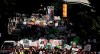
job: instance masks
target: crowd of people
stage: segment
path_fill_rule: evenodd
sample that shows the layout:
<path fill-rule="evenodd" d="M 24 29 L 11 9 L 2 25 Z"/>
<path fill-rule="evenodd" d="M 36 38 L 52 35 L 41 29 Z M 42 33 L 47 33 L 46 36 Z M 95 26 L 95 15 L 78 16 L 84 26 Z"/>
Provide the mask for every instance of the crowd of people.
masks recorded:
<path fill-rule="evenodd" d="M 36 46 L 38 47 L 33 46 L 28 48 L 29 49 L 24 49 L 22 45 L 18 46 L 16 46 L 12 52 L 12 54 L 97 54 L 97 52 L 96 51 L 92 52 L 90 51 L 86 51 L 82 49 L 80 49 L 78 48 L 76 43 L 74 41 L 70 50 L 66 48 L 61 48 L 57 46 L 51 48 L 51 47 L 52 46 L 48 45 L 44 47 L 42 47 Z M 99 54 L 99 53 L 98 52 L 98 54 Z"/>
<path fill-rule="evenodd" d="M 32 27 L 26 28 L 28 29 L 24 31 L 25 33 L 21 33 L 21 35 L 23 35 L 28 34 L 25 36 L 32 37 L 33 37 L 34 40 L 36 40 L 42 37 L 43 38 L 48 39 L 46 40 L 53 39 L 57 39 L 55 40 L 59 39 L 64 41 L 61 43 L 71 45 L 72 40 L 73 41 L 77 43 L 77 45 L 81 45 L 83 47 L 81 49 L 85 51 L 87 51 L 91 52 L 89 51 L 95 52 L 95 49 L 94 50 L 94 51 L 91 50 L 92 48 L 96 48 L 94 47 L 93 47 L 89 41 L 88 39 L 87 42 L 83 42 L 83 44 L 81 44 L 81 40 L 79 36 L 76 36 L 78 35 L 71 30 L 72 29 L 67 29 L 67 27 L 66 26 L 62 26 L 54 27 L 53 25 L 51 26 L 42 27 L 37 25 L 33 25 Z M 89 44 L 89 48 L 87 47 Z M 64 51 L 63 49 L 62 51 Z M 25 31 L 26 31 L 27 32 L 25 32 Z M 73 33 L 72 34 L 72 32 L 73 32 Z M 86 40 L 85 39 L 85 41 L 86 41 Z M 52 50 L 51 49 L 51 51 L 52 51 Z M 58 54 L 58 53 L 57 52 L 57 54 Z"/>
<path fill-rule="evenodd" d="M 81 45 L 82 46 L 81 50 L 80 50 L 76 53 L 82 54 L 86 54 L 86 53 L 83 52 L 89 52 L 87 54 L 89 54 L 91 53 L 91 50 L 92 52 L 93 53 L 96 54 L 95 51 L 96 53 L 96 49 L 92 49 L 94 50 L 92 51 L 91 49 L 95 47 L 92 47 L 90 39 L 85 40 L 83 39 L 79 36 L 77 36 L 77 32 L 72 28 L 71 29 L 72 25 L 71 27 L 72 24 L 64 22 L 64 24 L 62 21 L 54 21 L 45 26 L 42 25 L 41 27 L 41 24 L 30 24 L 26 23 L 24 24 L 22 23 L 21 25 L 21 20 L 16 26 L 16 28 L 18 28 L 21 30 L 20 34 L 22 37 L 26 37 L 30 38 L 33 37 L 34 39 L 35 40 L 36 40 L 42 37 L 48 40 L 51 39 L 57 39 L 55 40 L 59 39 L 64 41 L 61 43 L 66 44 L 73 46 L 71 45 L 72 43 L 70 42 L 74 42 L 78 45 Z M 48 52 L 52 54 L 72 54 L 70 53 L 74 54 L 71 50 L 63 49 L 59 49 L 56 47 L 53 49 L 44 49 L 46 48 L 39 49 L 35 47 L 34 51 L 33 49 L 28 50 L 32 53 L 34 54 L 38 54 L 36 53 L 40 54 L 39 53 L 42 54 L 45 52 L 45 53 L 49 53 Z M 36 20 L 30 20 L 30 22 L 34 22 Z M 58 24 L 56 27 L 55 24 L 57 22 L 58 22 Z M 89 45 L 89 48 L 85 47 L 88 45 Z M 21 50 L 17 52 L 21 52 L 24 50 Z M 92 41 L 95 43 L 96 41 L 97 40 Z M 39 19 L 40 18 L 36 19 L 39 20 Z"/>

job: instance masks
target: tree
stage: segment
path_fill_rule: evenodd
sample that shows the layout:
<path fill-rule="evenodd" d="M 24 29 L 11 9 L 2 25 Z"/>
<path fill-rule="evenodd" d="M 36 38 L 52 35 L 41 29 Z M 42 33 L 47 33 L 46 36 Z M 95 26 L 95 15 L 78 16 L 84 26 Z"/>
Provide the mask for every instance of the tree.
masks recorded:
<path fill-rule="evenodd" d="M 56 15 L 60 15 L 61 17 L 62 13 L 62 0 L 54 0 L 51 4 L 51 6 L 54 6 L 54 14 Z"/>

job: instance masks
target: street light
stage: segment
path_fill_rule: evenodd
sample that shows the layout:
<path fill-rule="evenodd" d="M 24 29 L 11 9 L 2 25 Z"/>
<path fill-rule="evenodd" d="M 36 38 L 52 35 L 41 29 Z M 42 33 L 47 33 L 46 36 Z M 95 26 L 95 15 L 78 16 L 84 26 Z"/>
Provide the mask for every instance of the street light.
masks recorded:
<path fill-rule="evenodd" d="M 46 10 L 45 6 L 44 8 L 44 12 Z"/>
<path fill-rule="evenodd" d="M 43 6 L 41 3 L 41 8 Z"/>

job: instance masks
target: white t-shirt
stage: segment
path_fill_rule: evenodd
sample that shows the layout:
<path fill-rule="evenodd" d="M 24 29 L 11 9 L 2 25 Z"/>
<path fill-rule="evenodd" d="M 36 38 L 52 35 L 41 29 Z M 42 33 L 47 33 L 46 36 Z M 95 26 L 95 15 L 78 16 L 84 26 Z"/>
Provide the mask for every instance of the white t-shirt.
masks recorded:
<path fill-rule="evenodd" d="M 39 54 L 43 54 L 42 50 L 41 52 L 40 50 Z"/>
<path fill-rule="evenodd" d="M 73 54 L 77 54 L 77 51 L 80 49 L 76 48 L 72 48 Z"/>

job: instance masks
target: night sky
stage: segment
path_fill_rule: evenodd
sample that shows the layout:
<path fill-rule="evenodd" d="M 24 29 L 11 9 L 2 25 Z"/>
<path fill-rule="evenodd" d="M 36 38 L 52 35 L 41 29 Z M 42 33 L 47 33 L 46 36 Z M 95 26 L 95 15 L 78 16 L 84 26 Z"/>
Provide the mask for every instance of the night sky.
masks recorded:
<path fill-rule="evenodd" d="M 0 6 L 3 12 L 4 9 L 4 11 L 7 10 L 5 11 L 16 12 L 21 12 L 28 13 L 36 11 L 40 8 L 41 8 L 41 5 L 42 3 L 43 7 L 45 7 L 51 4 L 52 1 L 53 3 L 53 0 L 0 0 Z"/>

